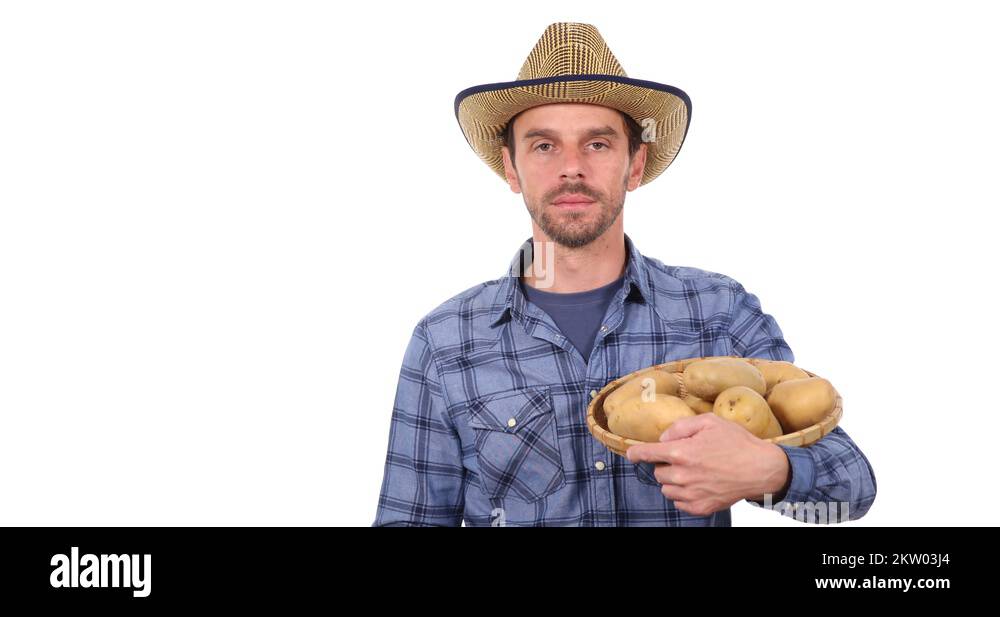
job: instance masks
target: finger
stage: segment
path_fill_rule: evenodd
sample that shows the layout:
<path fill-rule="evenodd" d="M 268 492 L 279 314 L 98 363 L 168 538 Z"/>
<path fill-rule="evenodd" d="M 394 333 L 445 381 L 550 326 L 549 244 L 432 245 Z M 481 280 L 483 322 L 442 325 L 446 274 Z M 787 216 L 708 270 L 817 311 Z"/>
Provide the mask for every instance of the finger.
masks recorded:
<path fill-rule="evenodd" d="M 659 443 L 655 444 L 650 443 L 632 446 L 627 449 L 626 456 L 629 461 L 635 463 L 641 462 L 662 463 L 671 463 L 670 455 L 674 447 Z"/>
<path fill-rule="evenodd" d="M 679 468 L 673 465 L 659 464 L 655 466 L 654 474 L 654 478 L 662 485 L 682 486 L 682 484 L 679 480 Z"/>
<path fill-rule="evenodd" d="M 673 502 L 678 509 L 694 516 L 708 516 L 719 510 L 707 502 L 694 500 L 684 501 L 686 500 L 676 501 Z"/>
<path fill-rule="evenodd" d="M 674 500 L 674 504 L 678 509 L 695 516 L 705 516 L 709 514 L 704 505 L 697 501 L 687 500 L 679 500 L 681 501 Z"/>
<path fill-rule="evenodd" d="M 680 439 L 689 438 L 707 427 L 716 417 L 712 414 L 700 414 L 696 416 L 681 418 L 672 423 L 660 436 L 660 442 L 665 442 Z"/>
<path fill-rule="evenodd" d="M 690 514 L 693 507 L 691 502 L 674 500 L 674 504 L 676 508 Z"/>
<path fill-rule="evenodd" d="M 654 472 L 655 479 L 661 484 L 668 484 L 676 486 L 691 487 L 696 485 L 700 485 L 704 476 L 684 463 L 675 461 L 675 463 L 670 465 L 656 465 Z"/>
<path fill-rule="evenodd" d="M 679 502 L 682 503 L 686 502 L 691 497 L 685 488 L 673 485 L 666 484 L 661 486 L 661 493 L 667 498 L 673 500 L 675 504 Z"/>

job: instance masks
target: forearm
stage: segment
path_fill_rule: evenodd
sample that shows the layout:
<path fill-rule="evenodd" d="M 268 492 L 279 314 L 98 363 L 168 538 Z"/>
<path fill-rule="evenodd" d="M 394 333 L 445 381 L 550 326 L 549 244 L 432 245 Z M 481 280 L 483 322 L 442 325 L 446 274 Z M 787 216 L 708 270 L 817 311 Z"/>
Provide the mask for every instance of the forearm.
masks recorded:
<path fill-rule="evenodd" d="M 384 477 L 375 519 L 373 526 L 446 526 L 455 527 L 461 525 L 463 517 L 464 491 L 464 474 L 462 468 L 441 462 L 419 464 L 408 457 L 392 453 L 387 458 Z"/>
<path fill-rule="evenodd" d="M 787 456 L 789 463 L 789 477 L 785 494 L 765 495 L 761 500 L 747 499 L 753 503 L 778 510 L 782 514 L 804 522 L 817 523 L 827 523 L 858 519 L 865 515 L 873 503 L 877 490 L 876 481 L 870 463 L 858 447 L 842 428 L 838 427 L 817 442 L 807 447 L 780 446 Z"/>
<path fill-rule="evenodd" d="M 461 457 L 461 442 L 448 414 L 444 390 L 431 355 L 431 346 L 421 323 L 416 329 L 405 354 L 395 397 L 382 485 L 373 526 L 460 526 L 463 518 L 466 479 Z"/>

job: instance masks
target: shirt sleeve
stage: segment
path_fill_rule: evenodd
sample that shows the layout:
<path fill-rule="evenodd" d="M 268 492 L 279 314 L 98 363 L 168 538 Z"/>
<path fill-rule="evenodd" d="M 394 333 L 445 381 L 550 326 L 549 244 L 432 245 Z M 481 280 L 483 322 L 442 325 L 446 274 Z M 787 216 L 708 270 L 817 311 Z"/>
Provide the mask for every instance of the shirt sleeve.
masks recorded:
<path fill-rule="evenodd" d="M 733 281 L 733 305 L 731 309 L 732 319 L 729 330 L 734 354 L 741 357 L 749 357 L 776 360 L 783 360 L 794 363 L 794 356 L 791 349 L 784 339 L 783 334 L 775 319 L 770 315 L 764 312 L 757 296 L 746 291 L 740 283 Z"/>
<path fill-rule="evenodd" d="M 435 363 L 425 322 L 421 321 L 415 328 L 404 355 L 395 396 L 382 484 L 374 526 L 460 526 L 463 518 L 465 479 L 460 440 L 448 414 L 441 380 Z"/>
<path fill-rule="evenodd" d="M 816 442 L 806 447 L 779 445 L 790 460 L 791 480 L 785 495 L 776 497 L 769 507 L 765 502 L 748 499 L 751 503 L 777 511 L 783 515 L 808 523 L 835 523 L 858 519 L 864 516 L 873 504 L 878 489 L 873 470 L 866 457 L 842 427 L 838 426 Z"/>
<path fill-rule="evenodd" d="M 769 508 L 802 522 L 818 523 L 840 522 L 859 519 L 867 513 L 874 501 L 877 490 L 877 483 L 869 461 L 843 428 L 839 426 L 816 442 L 806 447 L 780 445 L 788 458 L 790 466 L 790 481 L 784 495 L 776 495 Z M 786 361 L 794 363 L 794 356 L 775 319 L 763 311 L 758 297 L 746 291 L 740 283 L 734 282 L 733 318 L 729 327 L 734 355 Z M 766 502 L 747 499 L 750 503 L 760 506 L 767 506 Z"/>

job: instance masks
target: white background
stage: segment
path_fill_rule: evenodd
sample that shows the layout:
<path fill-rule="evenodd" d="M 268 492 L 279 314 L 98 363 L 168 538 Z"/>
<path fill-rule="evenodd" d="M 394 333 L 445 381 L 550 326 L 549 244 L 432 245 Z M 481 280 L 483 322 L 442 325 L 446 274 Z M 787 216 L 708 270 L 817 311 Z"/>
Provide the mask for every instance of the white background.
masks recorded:
<path fill-rule="evenodd" d="M 595 23 L 630 76 L 680 86 L 694 100 L 690 132 L 677 160 L 660 179 L 628 195 L 625 228 L 642 252 L 666 262 L 726 273 L 757 295 L 781 326 L 800 366 L 831 379 L 844 397 L 844 424 L 876 469 L 879 496 L 866 518 L 845 525 L 996 525 L 995 453 L 1000 405 L 993 394 L 997 345 L 995 280 L 999 93 L 995 62 L 1000 52 L 987 3 L 853 2 L 808 6 L 799 2 L 517 2 L 491 3 L 177 2 L 3 3 L 0 20 L 0 525 L 369 525 L 374 518 L 399 367 L 412 328 L 426 312 L 471 285 L 499 277 L 531 226 L 523 203 L 468 148 L 453 114 L 454 94 L 471 85 L 512 80 L 545 27 L 556 20 Z M 741 503 L 733 508 L 734 525 L 804 525 Z"/>

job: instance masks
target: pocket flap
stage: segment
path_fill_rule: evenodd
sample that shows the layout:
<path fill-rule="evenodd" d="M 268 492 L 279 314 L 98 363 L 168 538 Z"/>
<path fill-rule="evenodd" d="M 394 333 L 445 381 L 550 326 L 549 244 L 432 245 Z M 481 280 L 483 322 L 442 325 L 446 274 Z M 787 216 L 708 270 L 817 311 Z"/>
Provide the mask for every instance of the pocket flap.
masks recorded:
<path fill-rule="evenodd" d="M 552 408 L 549 396 L 549 388 L 545 386 L 535 386 L 489 394 L 472 401 L 469 406 L 470 417 L 469 425 L 477 428 L 516 433 L 535 418 L 551 413 Z"/>

